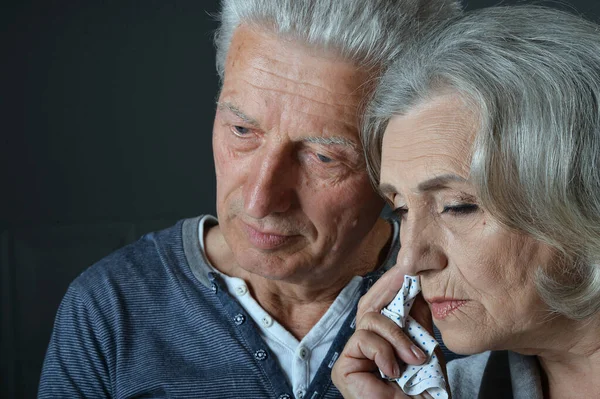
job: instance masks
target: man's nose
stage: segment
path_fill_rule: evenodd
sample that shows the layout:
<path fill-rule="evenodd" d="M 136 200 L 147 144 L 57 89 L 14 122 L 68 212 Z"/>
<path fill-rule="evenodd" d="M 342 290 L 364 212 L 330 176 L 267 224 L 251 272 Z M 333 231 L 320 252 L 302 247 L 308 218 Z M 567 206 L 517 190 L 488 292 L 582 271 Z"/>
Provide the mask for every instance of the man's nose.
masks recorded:
<path fill-rule="evenodd" d="M 294 189 L 297 179 L 297 169 L 291 151 L 281 148 L 274 149 L 265 149 L 261 154 L 257 154 L 257 158 L 248 172 L 248 177 L 244 189 L 244 200 L 245 210 L 248 215 L 257 219 L 263 218 L 272 213 L 281 213 L 287 211 L 293 203 Z"/>
<path fill-rule="evenodd" d="M 443 248 L 443 239 L 440 228 L 434 217 L 426 215 L 420 215 L 408 216 L 402 221 L 400 234 L 401 246 L 397 259 L 397 265 L 403 270 L 405 274 L 414 275 L 427 271 L 437 270 L 441 270 L 447 266 L 448 262 L 447 256 Z"/>

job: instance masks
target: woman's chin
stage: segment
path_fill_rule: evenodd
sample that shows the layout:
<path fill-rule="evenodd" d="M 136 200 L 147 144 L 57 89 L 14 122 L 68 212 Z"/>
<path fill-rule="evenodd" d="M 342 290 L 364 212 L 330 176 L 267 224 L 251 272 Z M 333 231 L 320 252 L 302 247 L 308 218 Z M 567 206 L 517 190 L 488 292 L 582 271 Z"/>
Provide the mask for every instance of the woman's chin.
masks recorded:
<path fill-rule="evenodd" d="M 471 355 L 481 353 L 490 350 L 490 345 L 487 345 L 482 339 L 478 339 L 470 334 L 450 333 L 446 333 L 442 332 L 442 339 L 446 347 L 453 352 L 462 355 Z"/>

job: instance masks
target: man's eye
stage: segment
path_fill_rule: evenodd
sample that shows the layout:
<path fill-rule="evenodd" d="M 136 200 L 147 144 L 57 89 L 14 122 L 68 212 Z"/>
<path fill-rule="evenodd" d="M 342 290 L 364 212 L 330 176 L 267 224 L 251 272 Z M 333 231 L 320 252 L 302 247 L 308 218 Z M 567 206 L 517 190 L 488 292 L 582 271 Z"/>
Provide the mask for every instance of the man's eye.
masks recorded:
<path fill-rule="evenodd" d="M 317 158 L 322 162 L 325 163 L 329 163 L 334 161 L 333 159 L 328 157 L 321 154 L 317 154 Z"/>
<path fill-rule="evenodd" d="M 233 129 L 235 134 L 240 136 L 245 135 L 250 131 L 249 129 L 242 126 L 233 126 Z"/>

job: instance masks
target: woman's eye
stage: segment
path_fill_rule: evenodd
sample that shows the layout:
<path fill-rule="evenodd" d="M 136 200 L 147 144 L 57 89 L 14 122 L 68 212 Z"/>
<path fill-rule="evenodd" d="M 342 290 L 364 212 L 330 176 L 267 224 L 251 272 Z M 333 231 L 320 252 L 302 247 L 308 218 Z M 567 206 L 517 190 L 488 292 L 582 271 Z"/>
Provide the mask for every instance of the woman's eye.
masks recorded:
<path fill-rule="evenodd" d="M 399 218 L 403 218 L 406 214 L 408 211 L 408 209 L 401 207 L 397 208 L 393 208 L 392 212 L 393 214 L 394 215 Z"/>
<path fill-rule="evenodd" d="M 249 129 L 242 126 L 234 126 L 233 125 L 234 133 L 239 136 L 245 135 L 250 131 Z"/>
<path fill-rule="evenodd" d="M 473 213 L 478 211 L 479 209 L 478 205 L 474 204 L 462 204 L 458 205 L 446 206 L 443 209 L 442 213 L 447 213 L 459 215 L 464 215 Z"/>
<path fill-rule="evenodd" d="M 333 159 L 321 154 L 317 154 L 317 157 L 321 162 L 325 163 L 329 163 L 334 161 Z"/>

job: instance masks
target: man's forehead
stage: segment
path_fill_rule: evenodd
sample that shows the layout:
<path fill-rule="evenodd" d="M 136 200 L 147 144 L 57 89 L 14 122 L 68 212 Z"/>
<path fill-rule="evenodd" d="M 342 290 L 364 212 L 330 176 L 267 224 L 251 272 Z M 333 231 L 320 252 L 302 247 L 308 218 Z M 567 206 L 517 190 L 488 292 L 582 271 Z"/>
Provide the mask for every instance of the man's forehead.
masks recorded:
<path fill-rule="evenodd" d="M 359 129 L 360 107 L 368 93 L 365 89 L 372 75 L 362 70 L 355 65 L 321 50 L 321 54 L 315 49 L 271 34 L 242 26 L 235 31 L 226 65 L 223 86 L 219 100 L 220 109 L 234 115 L 240 120 L 266 131 L 274 129 L 293 135 L 293 139 L 322 144 L 336 145 L 360 149 Z"/>
<path fill-rule="evenodd" d="M 331 51 L 309 46 L 291 39 L 278 37 L 273 33 L 252 28 L 243 25 L 235 29 L 225 67 L 225 83 L 231 74 L 252 75 L 252 83 L 267 78 L 274 84 L 292 89 L 298 86 L 303 86 L 304 90 L 319 90 L 343 97 L 348 105 L 353 105 L 357 98 L 362 99 L 369 88 L 374 73 L 343 59 Z"/>

